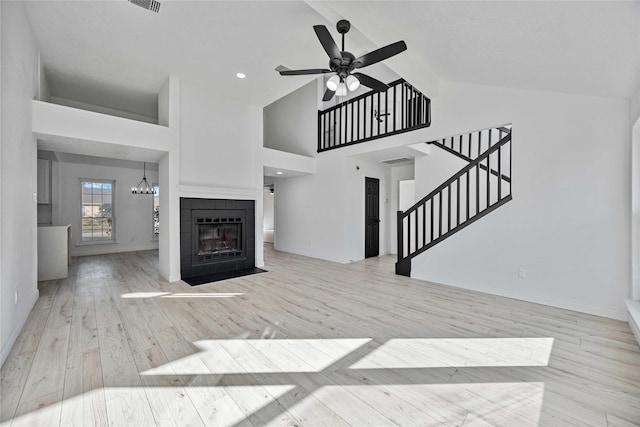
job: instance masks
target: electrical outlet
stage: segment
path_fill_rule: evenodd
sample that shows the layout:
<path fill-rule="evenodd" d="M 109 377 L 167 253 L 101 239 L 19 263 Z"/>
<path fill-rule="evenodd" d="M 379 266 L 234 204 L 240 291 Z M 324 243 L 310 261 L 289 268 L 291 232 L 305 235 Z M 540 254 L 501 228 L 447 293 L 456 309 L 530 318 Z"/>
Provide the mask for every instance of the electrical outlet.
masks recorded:
<path fill-rule="evenodd" d="M 17 290 L 16 289 L 14 296 L 14 304 L 17 305 L 19 300 L 19 295 Z"/>
<path fill-rule="evenodd" d="M 38 197 L 37 199 L 37 193 L 32 193 L 33 202 L 37 204 Z"/>
<path fill-rule="evenodd" d="M 521 278 L 526 278 L 527 274 L 527 271 L 523 268 L 522 267 L 518 269 L 518 277 Z"/>

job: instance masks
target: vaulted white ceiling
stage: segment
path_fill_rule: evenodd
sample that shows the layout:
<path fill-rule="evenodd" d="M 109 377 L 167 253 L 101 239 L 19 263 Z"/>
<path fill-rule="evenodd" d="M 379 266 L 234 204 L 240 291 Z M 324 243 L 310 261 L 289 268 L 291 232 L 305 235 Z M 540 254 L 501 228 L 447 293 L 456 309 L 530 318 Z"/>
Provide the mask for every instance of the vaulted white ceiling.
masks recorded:
<path fill-rule="evenodd" d="M 335 36 L 335 21 L 339 18 L 349 19 L 354 27 L 347 37 L 347 50 L 357 54 L 403 39 L 409 50 L 386 62 L 389 67 L 428 93 L 434 93 L 438 81 L 442 80 L 610 97 L 628 98 L 636 87 L 640 73 L 640 16 L 638 3 L 601 1 L 534 2 L 338 1 L 309 2 L 287 1 L 163 1 L 158 15 L 123 0 L 106 1 L 30 1 L 26 3 L 27 14 L 45 67 L 52 95 L 139 113 L 153 114 L 156 107 L 156 94 L 169 74 L 212 88 L 222 96 L 262 106 L 271 102 L 309 81 L 314 77 L 281 77 L 274 70 L 279 63 L 294 68 L 326 68 L 328 60 L 312 29 L 312 25 L 325 24 Z M 234 76 L 239 70 L 248 75 L 243 81 Z"/>

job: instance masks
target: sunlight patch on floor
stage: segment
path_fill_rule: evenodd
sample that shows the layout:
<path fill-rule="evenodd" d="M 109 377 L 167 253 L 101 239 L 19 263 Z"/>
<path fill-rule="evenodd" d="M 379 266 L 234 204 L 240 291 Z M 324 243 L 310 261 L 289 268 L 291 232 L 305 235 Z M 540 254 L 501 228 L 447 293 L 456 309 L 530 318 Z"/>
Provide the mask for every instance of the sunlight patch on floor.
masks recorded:
<path fill-rule="evenodd" d="M 371 341 L 367 337 L 356 339 L 275 339 L 263 340 L 241 339 L 219 340 L 201 340 L 193 343 L 202 351 L 145 371 L 140 374 L 145 375 L 180 375 L 270 373 L 305 372 L 319 372 Z"/>
<path fill-rule="evenodd" d="M 404 425 L 411 419 L 421 419 L 425 425 L 434 425 L 495 426 L 508 426 L 531 427 L 538 426 L 544 397 L 544 383 L 474 383 L 452 384 L 410 384 L 322 386 L 313 393 L 314 398 L 323 403 L 344 417 L 347 422 L 358 422 L 357 418 L 349 419 L 350 408 L 355 417 L 367 410 L 371 422 L 376 423 L 376 417 L 383 422 L 383 415 L 397 424 Z M 292 408 L 292 412 L 301 411 L 308 403 L 301 401 Z M 377 409 L 381 410 L 379 414 L 370 414 Z"/>
<path fill-rule="evenodd" d="M 404 368 L 472 367 L 538 366 L 547 366 L 553 345 L 553 338 L 542 338 L 425 338 L 391 339 L 375 350 L 355 363 L 351 365 L 352 369 Z"/>
<path fill-rule="evenodd" d="M 198 292 L 190 293 L 182 293 L 160 292 L 136 292 L 134 293 L 130 293 L 122 294 L 121 298 L 127 299 L 142 298 L 158 298 L 156 297 L 165 298 L 229 298 L 244 295 L 244 293 L 202 293 Z"/>
<path fill-rule="evenodd" d="M 146 298 L 153 298 L 161 296 L 171 294 L 168 292 L 135 292 L 131 293 L 121 294 L 121 298 L 125 299 Z"/>
<path fill-rule="evenodd" d="M 161 298 L 227 298 L 244 295 L 244 293 L 171 293 L 173 294 L 165 295 L 161 296 Z"/>

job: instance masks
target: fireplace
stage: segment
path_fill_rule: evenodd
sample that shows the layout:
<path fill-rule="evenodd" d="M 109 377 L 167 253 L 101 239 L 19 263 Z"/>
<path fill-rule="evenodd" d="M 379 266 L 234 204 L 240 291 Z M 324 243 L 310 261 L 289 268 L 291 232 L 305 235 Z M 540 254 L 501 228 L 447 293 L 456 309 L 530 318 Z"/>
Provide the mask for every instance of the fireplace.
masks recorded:
<path fill-rule="evenodd" d="M 212 220 L 210 219 L 205 220 L 201 219 L 196 219 L 197 233 L 197 237 L 194 241 L 197 245 L 196 252 L 197 256 L 210 256 L 215 257 L 240 255 L 242 247 L 241 241 L 242 229 L 242 223 L 239 218 L 229 219 L 236 222 L 224 222 L 228 219 L 221 219 L 217 218 Z"/>
<path fill-rule="evenodd" d="M 255 215 L 254 200 L 205 199 L 181 198 L 181 278 L 189 278 L 229 272 L 255 267 Z"/>

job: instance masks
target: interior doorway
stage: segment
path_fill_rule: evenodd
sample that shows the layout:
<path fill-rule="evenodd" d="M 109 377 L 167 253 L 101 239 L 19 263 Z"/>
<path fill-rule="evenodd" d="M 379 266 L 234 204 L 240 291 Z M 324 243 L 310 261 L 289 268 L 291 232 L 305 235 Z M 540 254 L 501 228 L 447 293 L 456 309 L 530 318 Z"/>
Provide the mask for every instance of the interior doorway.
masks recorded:
<path fill-rule="evenodd" d="M 380 221 L 379 208 L 379 187 L 380 189 L 379 179 L 375 178 L 365 177 L 365 258 L 377 256 L 379 255 L 379 225 Z"/>
<path fill-rule="evenodd" d="M 265 178 L 265 185 L 263 191 L 263 229 L 264 241 L 265 243 L 274 244 L 275 240 L 275 182 L 266 183 L 267 176 Z"/>

